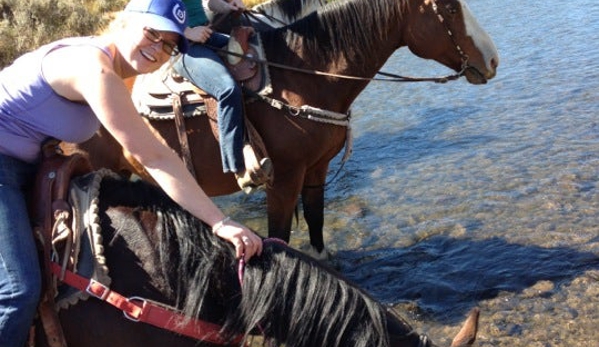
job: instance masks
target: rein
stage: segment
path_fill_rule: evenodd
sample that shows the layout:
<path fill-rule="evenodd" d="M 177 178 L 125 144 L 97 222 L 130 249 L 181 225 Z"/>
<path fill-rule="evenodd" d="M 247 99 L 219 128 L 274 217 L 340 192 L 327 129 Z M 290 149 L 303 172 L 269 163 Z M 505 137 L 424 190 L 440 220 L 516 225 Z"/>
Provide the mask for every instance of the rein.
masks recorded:
<path fill-rule="evenodd" d="M 242 13 L 248 20 L 249 23 L 251 23 L 250 17 L 251 18 L 260 23 L 265 25 L 269 25 L 257 15 L 261 15 L 271 20 L 280 24 L 280 25 L 284 25 L 288 24 L 284 21 L 280 19 L 268 14 L 263 11 L 258 11 L 251 9 L 247 10 L 247 9 L 242 12 Z"/>
<path fill-rule="evenodd" d="M 453 44 L 461 58 L 462 62 L 461 70 L 454 74 L 438 77 L 416 77 L 406 76 L 380 71 L 376 74 L 386 77 L 382 78 L 373 77 L 371 78 L 365 77 L 331 73 L 323 71 L 298 68 L 283 64 L 271 62 L 265 59 L 261 59 L 248 54 L 242 54 L 218 47 L 207 45 L 206 46 L 216 51 L 258 63 L 277 68 L 313 75 L 331 77 L 350 80 L 392 82 L 427 82 L 444 83 L 458 79 L 463 76 L 468 67 L 468 57 L 457 42 L 455 36 L 442 15 L 439 10 L 436 0 L 428 0 L 435 15 L 439 21 L 444 27 Z M 250 10 L 245 10 L 241 13 L 245 16 L 253 18 L 258 22 L 265 23 L 260 19 L 254 14 L 260 14 L 272 20 L 284 24 L 281 20 L 262 12 Z M 424 1 L 425 5 L 428 1 Z"/>
<path fill-rule="evenodd" d="M 393 82 L 424 82 L 447 83 L 445 82 L 456 80 L 463 76 L 467 68 L 466 61 L 463 60 L 462 69 L 457 73 L 440 77 L 414 77 L 404 76 L 380 71 L 376 73 L 387 78 L 365 77 L 348 75 L 331 73 L 323 71 L 299 68 L 283 64 L 271 62 L 265 59 L 261 59 L 249 54 L 243 54 L 227 50 L 227 49 L 207 45 L 205 46 L 211 49 L 225 54 L 234 56 L 257 63 L 286 70 L 319 76 L 332 77 L 349 80 L 370 81 Z"/>

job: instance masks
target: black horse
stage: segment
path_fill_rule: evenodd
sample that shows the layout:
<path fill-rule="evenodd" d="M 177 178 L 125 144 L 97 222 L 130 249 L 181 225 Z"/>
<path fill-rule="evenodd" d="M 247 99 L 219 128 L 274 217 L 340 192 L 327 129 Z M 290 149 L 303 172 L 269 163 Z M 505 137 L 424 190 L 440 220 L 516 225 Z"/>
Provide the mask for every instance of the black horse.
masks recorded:
<path fill-rule="evenodd" d="M 219 328 L 213 332 L 222 340 L 215 342 L 203 341 L 129 319 L 118 309 L 94 297 L 79 301 L 58 312 L 69 347 L 117 347 L 212 346 L 216 345 L 243 346 L 253 336 L 258 334 L 267 346 L 310 347 L 367 347 L 436 346 L 424 335 L 420 335 L 407 323 L 333 270 L 304 254 L 286 246 L 282 241 L 265 239 L 263 254 L 244 264 L 235 259 L 232 245 L 214 236 L 206 225 L 180 208 L 158 188 L 143 182 L 129 182 L 96 172 L 78 178 L 75 185 L 97 191 L 89 194 L 92 204 L 85 217 L 104 244 L 102 257 L 108 270 L 110 289 L 129 299 L 125 302 L 157 302 L 187 318 L 177 322 L 181 325 L 198 318 Z M 451 346 L 468 346 L 475 340 L 479 312 L 475 309 Z M 39 330 L 37 346 L 45 346 L 44 334 Z"/>

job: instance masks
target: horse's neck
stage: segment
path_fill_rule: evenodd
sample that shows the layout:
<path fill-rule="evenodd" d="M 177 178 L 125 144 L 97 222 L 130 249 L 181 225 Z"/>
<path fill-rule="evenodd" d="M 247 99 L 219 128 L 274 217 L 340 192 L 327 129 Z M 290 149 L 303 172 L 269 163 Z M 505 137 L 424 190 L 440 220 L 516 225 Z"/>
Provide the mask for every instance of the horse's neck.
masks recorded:
<path fill-rule="evenodd" d="M 374 76 L 396 49 L 403 45 L 402 32 L 404 18 L 410 11 L 406 9 L 408 2 L 404 0 L 349 0 L 332 3 L 318 11 L 318 16 L 311 16 L 299 21 L 287 33 L 288 41 L 303 39 L 304 33 L 310 31 L 315 38 L 316 44 L 311 46 L 310 51 L 306 50 L 305 44 L 301 55 L 308 58 L 313 57 L 319 57 L 318 52 L 332 48 L 333 56 L 313 62 L 319 64 L 319 68 L 328 72 L 342 74 L 359 74 L 361 78 Z"/>
<path fill-rule="evenodd" d="M 305 92 L 299 98 L 305 103 L 332 111 L 346 112 L 351 103 L 362 91 L 387 60 L 402 43 L 402 19 L 404 15 L 405 0 L 349 0 L 333 2 L 318 11 L 316 15 L 311 15 L 287 27 L 264 33 L 263 38 L 267 57 L 272 61 L 296 66 L 311 72 L 315 70 L 333 74 L 364 78 L 360 79 L 337 78 L 319 79 L 323 83 L 322 87 Z M 274 87 L 277 79 L 286 79 L 296 81 L 286 83 L 313 83 L 314 76 L 308 73 L 300 75 L 293 73 L 289 74 L 279 69 L 271 71 Z M 335 90 L 336 100 L 322 100 L 322 90 Z M 286 41 L 287 49 L 281 49 L 280 41 Z"/>

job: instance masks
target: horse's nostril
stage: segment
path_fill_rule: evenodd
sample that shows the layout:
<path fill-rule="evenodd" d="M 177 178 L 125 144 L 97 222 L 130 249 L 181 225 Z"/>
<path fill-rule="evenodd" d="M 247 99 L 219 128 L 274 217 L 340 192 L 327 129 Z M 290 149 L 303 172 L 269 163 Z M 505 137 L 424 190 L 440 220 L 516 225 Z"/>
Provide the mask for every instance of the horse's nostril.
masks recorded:
<path fill-rule="evenodd" d="M 497 68 L 499 63 L 497 58 L 492 58 L 490 62 L 490 66 L 494 69 L 496 69 Z"/>

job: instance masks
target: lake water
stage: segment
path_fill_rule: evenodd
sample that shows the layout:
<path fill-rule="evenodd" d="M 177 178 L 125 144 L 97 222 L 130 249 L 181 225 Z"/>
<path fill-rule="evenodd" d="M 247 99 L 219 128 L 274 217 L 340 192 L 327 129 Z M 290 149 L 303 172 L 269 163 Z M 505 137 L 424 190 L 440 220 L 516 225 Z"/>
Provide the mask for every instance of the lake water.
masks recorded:
<path fill-rule="evenodd" d="M 562 1 L 550 0 L 536 2 L 471 0 L 469 6 L 496 44 L 501 58 L 497 77 L 484 86 L 468 85 L 464 79 L 446 84 L 419 83 L 409 84 L 371 83 L 353 105 L 354 154 L 326 191 L 325 238 L 336 266 L 381 301 L 396 307 L 404 317 L 443 346 L 448 344 L 470 307 L 479 306 L 482 310 L 478 346 L 571 346 L 599 347 L 599 3 L 595 0 Z M 259 231 L 266 228 L 263 196 L 236 195 L 219 200 L 232 214 Z M 418 59 L 402 48 L 388 62 L 382 70 L 410 76 L 446 75 L 451 71 L 435 63 Z M 292 236 L 292 245 L 301 248 L 309 239 L 302 221 Z M 339 157 L 331 164 L 331 178 L 340 166 Z"/>

